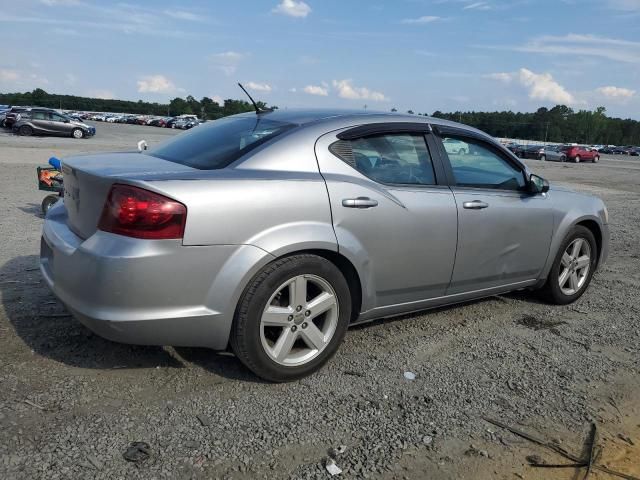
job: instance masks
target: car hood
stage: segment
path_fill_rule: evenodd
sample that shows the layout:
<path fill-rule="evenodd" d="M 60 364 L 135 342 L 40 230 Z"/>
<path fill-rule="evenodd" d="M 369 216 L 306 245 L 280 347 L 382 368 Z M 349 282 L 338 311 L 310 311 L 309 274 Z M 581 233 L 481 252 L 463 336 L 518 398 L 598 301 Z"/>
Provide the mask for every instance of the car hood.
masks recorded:
<path fill-rule="evenodd" d="M 81 127 L 87 129 L 91 128 L 86 124 L 80 121 L 75 120 L 71 120 L 70 123 L 70 125 Z"/>

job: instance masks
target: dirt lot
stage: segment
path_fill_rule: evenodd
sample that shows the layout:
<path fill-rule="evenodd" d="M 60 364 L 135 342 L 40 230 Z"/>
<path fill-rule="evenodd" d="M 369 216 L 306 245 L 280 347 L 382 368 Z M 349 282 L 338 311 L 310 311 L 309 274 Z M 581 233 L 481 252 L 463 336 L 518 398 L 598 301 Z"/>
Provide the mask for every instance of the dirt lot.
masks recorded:
<path fill-rule="evenodd" d="M 330 449 L 345 445 L 344 453 L 333 453 L 344 478 L 515 479 L 582 478 L 575 469 L 536 469 L 528 466 L 526 457 L 534 454 L 551 463 L 565 463 L 563 458 L 482 420 L 489 416 L 556 443 L 580 456 L 592 421 L 599 426 L 599 444 L 604 447 L 600 463 L 640 478 L 640 159 L 603 156 L 599 164 L 560 164 L 529 161 L 533 169 L 548 179 L 599 195 L 608 203 L 611 220 L 611 252 L 608 264 L 595 276 L 591 287 L 578 303 L 565 307 L 548 306 L 529 294 L 518 293 L 353 328 L 335 358 L 319 374 L 294 384 L 276 385 L 261 383 L 231 356 L 200 349 L 126 346 L 100 339 L 71 318 L 48 291 L 37 268 L 41 225 L 40 202 L 44 195 L 36 189 L 35 167 L 52 155 L 65 156 L 76 152 L 132 149 L 142 137 L 152 144 L 176 131 L 141 126 L 98 124 L 98 136 L 84 140 L 17 137 L 0 132 L 0 301 L 0 479 L 131 478 L 330 478 L 324 467 Z M 125 462 L 123 453 L 134 440 L 150 444 L 150 459 L 139 463 Z M 414 382 L 404 379 L 405 370 L 417 374 Z M 593 478 L 614 478 L 595 471 Z"/>

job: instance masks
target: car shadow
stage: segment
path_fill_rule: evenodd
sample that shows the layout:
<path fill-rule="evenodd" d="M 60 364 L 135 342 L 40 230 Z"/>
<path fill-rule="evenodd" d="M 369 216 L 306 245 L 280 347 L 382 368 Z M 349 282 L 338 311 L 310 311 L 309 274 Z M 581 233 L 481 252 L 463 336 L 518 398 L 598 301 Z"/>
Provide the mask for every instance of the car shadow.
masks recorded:
<path fill-rule="evenodd" d="M 43 219 L 42 208 L 40 204 L 32 203 L 28 203 L 27 205 L 18 207 L 18 209 L 25 213 L 30 214 L 32 214 Z"/>

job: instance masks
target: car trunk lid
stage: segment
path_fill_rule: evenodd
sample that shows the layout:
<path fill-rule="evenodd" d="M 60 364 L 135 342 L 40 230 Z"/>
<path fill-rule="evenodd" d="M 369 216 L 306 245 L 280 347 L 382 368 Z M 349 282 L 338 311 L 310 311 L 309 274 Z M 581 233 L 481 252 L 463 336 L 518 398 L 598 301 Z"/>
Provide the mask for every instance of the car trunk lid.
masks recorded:
<path fill-rule="evenodd" d="M 115 183 L 126 183 L 137 180 L 147 180 L 179 175 L 194 172 L 193 168 L 135 152 L 124 152 L 71 157 L 64 160 L 62 166 L 64 190 L 64 203 L 67 211 L 69 228 L 80 237 L 84 239 L 89 237 L 95 232 L 107 197 L 111 187 Z"/>

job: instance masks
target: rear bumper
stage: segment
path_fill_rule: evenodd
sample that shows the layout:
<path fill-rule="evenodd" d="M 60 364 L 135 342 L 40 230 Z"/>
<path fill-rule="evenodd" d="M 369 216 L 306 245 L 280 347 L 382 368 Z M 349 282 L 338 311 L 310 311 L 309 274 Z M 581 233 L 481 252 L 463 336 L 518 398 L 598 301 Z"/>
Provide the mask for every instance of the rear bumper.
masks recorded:
<path fill-rule="evenodd" d="M 116 342 L 150 345 L 199 346 L 220 349 L 226 348 L 236 305 L 244 286 L 260 267 L 270 260 L 270 255 L 257 247 L 228 245 L 184 247 L 179 240 L 154 241 L 134 239 L 99 231 L 84 241 L 67 228 L 64 202 L 58 202 L 49 212 L 45 221 L 41 243 L 40 269 L 46 282 L 53 292 L 77 319 L 97 334 Z"/>

